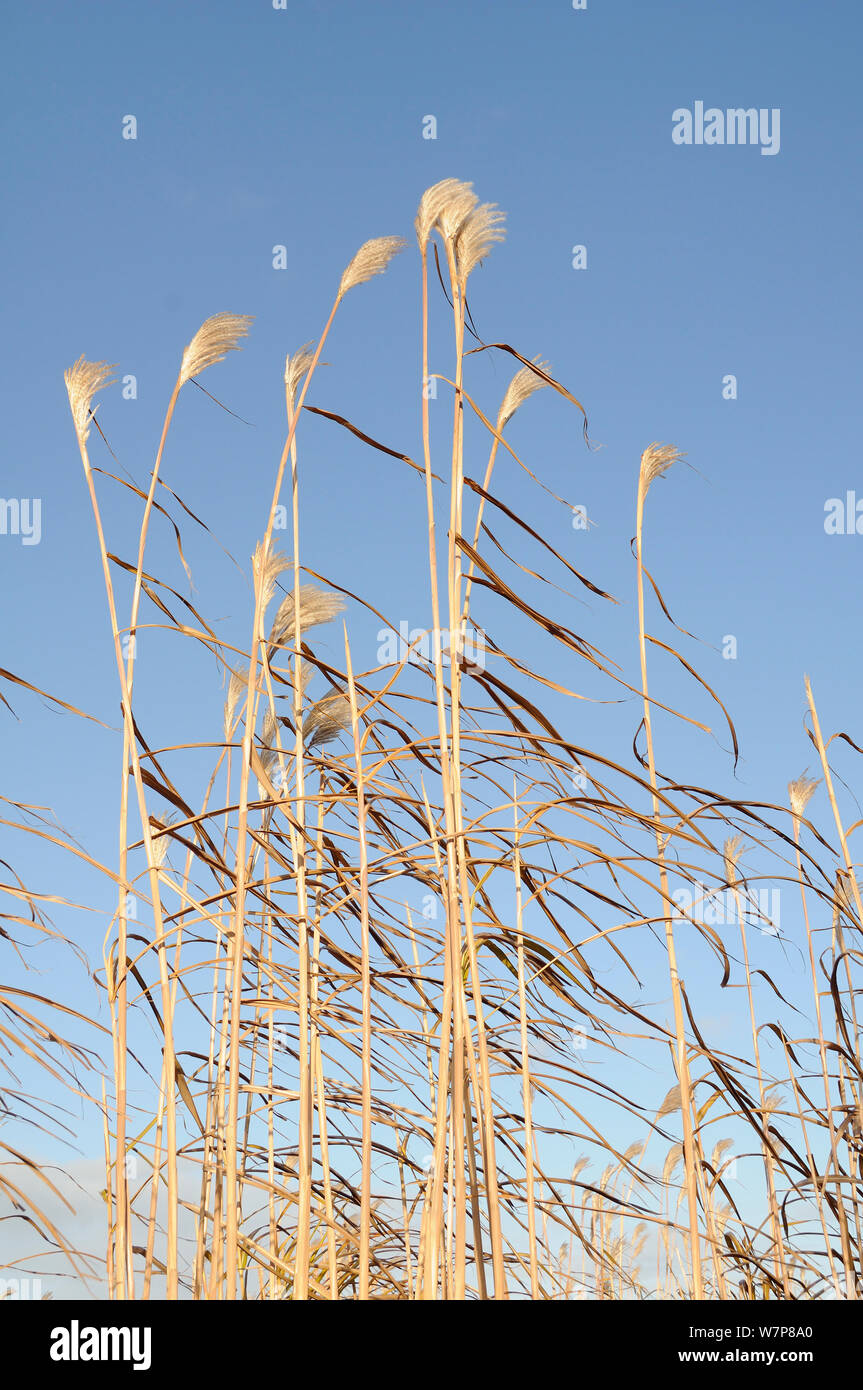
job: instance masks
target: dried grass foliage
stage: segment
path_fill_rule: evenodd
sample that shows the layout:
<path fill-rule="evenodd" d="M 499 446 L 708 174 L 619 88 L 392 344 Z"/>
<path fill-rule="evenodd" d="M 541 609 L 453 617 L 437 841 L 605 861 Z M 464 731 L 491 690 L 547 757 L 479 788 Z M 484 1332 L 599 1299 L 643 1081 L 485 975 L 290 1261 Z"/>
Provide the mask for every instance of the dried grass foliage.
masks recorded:
<path fill-rule="evenodd" d="M 344 272 L 321 340 L 285 358 L 287 435 L 273 497 L 289 482 L 295 527 L 290 561 L 272 543 L 272 510 L 250 567 L 255 596 L 244 645 L 231 646 L 190 602 L 175 615 L 167 586 L 148 573 L 144 554 L 162 450 L 179 386 L 242 344 L 250 319 L 216 314 L 186 347 L 131 564 L 106 539 L 87 446 L 93 399 L 112 369 L 79 358 L 65 379 L 90 493 L 124 709 L 119 866 L 91 864 L 117 884 L 118 902 L 99 976 L 109 1002 L 110 1032 L 84 1051 L 48 1023 L 57 1002 L 0 990 L 10 1049 L 74 1088 L 100 1058 L 107 1075 L 103 1112 L 106 1144 L 106 1276 L 112 1297 L 225 1299 L 780 1298 L 858 1297 L 860 1276 L 861 1068 L 856 1015 L 863 913 L 852 853 L 811 687 L 807 684 L 809 732 L 822 769 L 789 782 L 787 807 L 732 799 L 663 774 L 661 753 L 679 713 L 661 704 L 662 652 L 680 654 L 646 631 L 645 496 L 681 456 L 676 448 L 652 443 L 633 470 L 641 673 L 627 677 L 591 642 L 537 603 L 532 559 L 509 557 L 499 519 L 545 555 L 543 579 L 571 581 L 575 569 L 557 547 L 490 490 L 502 430 L 542 385 L 574 401 L 539 358 L 522 357 L 496 415 L 475 403 L 464 336 L 467 276 L 502 238 L 502 215 L 462 181 L 448 178 L 425 192 L 415 221 L 427 305 L 431 240 L 441 238 L 452 306 L 456 408 L 446 435 L 421 404 L 428 536 L 449 532 L 445 561 L 428 545 L 432 626 L 462 633 L 469 619 L 493 628 L 489 665 L 468 664 L 438 647 L 422 665 L 361 663 L 351 645 L 352 599 L 302 565 L 297 478 L 303 467 L 304 396 L 342 296 L 385 270 L 403 242 L 390 236 L 365 243 Z M 223 729 L 202 714 L 200 746 L 214 755 L 202 794 L 185 744 L 152 748 L 123 634 L 133 630 L 144 621 L 207 649 L 225 674 Z M 783 999 L 743 928 L 712 924 L 702 902 L 674 912 L 671 883 L 710 883 L 740 908 L 757 885 L 756 863 L 796 895 L 810 993 L 807 1015 Z M 582 748 L 575 737 L 577 675 L 560 676 L 564 663 L 645 712 L 633 748 Z M 744 985 L 751 1035 L 716 1041 L 677 968 L 678 950 L 725 985 Z M 3 948 L 50 931 L 41 896 L 13 884 Z M 462 406 L 468 404 L 490 435 L 484 480 L 468 478 Z M 0 1180 L 7 1199 L 27 1202 L 40 1237 L 83 1266 L 5 1164 Z M 29 1106 L 7 1057 L 6 1108 L 26 1119 Z M 668 993 L 648 1003 L 637 975 L 647 962 Z M 756 1175 L 744 1199 L 729 1176 L 741 1153 Z M 7 807 L 21 828 L 56 838 L 27 808 Z M 819 785 L 830 823 L 818 830 L 805 818 Z M 579 573 L 601 615 L 609 596 Z M 524 652 L 541 642 L 546 664 L 535 668 Z M 428 315 L 422 312 L 422 363 L 429 361 Z M 128 1182 L 124 1156 L 132 1150 L 141 1172 Z M 141 919 L 129 919 L 128 893 L 139 895 Z M 651 623 L 668 618 L 659 592 Z M 382 447 L 346 422 L 366 448 Z M 327 628 L 326 661 L 315 638 Z"/>

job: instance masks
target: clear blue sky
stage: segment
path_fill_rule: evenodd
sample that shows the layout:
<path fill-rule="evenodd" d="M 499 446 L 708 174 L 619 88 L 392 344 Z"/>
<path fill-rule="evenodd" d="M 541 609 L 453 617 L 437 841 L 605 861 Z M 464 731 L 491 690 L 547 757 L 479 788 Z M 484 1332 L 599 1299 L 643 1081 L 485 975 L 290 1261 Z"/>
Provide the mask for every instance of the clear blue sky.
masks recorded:
<path fill-rule="evenodd" d="M 480 334 L 544 357 L 587 408 L 596 452 L 584 448 L 577 416 L 556 399 L 533 401 L 511 427 L 512 443 L 552 490 L 587 508 L 594 527 L 584 535 L 510 471 L 510 496 L 577 566 L 623 601 L 620 610 L 568 609 L 572 625 L 635 671 L 634 567 L 629 553 L 639 452 L 655 438 L 678 445 L 698 472 L 680 467 L 650 494 L 647 557 L 676 619 L 711 646 L 687 651 L 732 709 L 742 742 L 738 785 L 722 750 L 662 725 L 660 762 L 679 775 L 783 802 L 786 782 L 814 760 L 803 732 L 803 671 L 811 675 L 824 726 L 860 737 L 857 611 L 863 537 L 824 534 L 824 501 L 863 488 L 859 438 L 860 6 L 849 1 L 729 0 L 721 4 L 594 0 L 580 13 L 567 0 L 320 3 L 223 0 L 68 5 L 50 0 L 6 13 L 4 101 L 5 430 L 0 496 L 42 499 L 41 544 L 1 535 L 2 665 L 117 726 L 119 700 L 97 551 L 61 374 L 82 353 L 137 376 L 137 401 L 106 393 L 99 418 L 124 469 L 145 480 L 183 348 L 206 316 L 224 309 L 256 316 L 247 348 L 207 374 L 205 385 L 253 427 L 231 420 L 191 386 L 183 391 L 163 474 L 243 566 L 243 577 L 190 522 L 184 527 L 199 602 L 239 643 L 249 627 L 247 560 L 263 528 L 284 431 L 283 356 L 320 331 L 344 264 L 367 237 L 411 231 L 419 194 L 443 176 L 464 178 L 508 212 L 508 237 L 472 279 L 471 306 Z M 415 478 L 322 421 L 309 420 L 301 437 L 305 562 L 414 627 L 427 623 L 421 492 Z M 418 264 L 413 245 L 384 278 L 347 299 L 311 397 L 399 450 L 418 454 Z M 114 862 L 119 737 L 48 710 L 22 692 L 5 689 L 22 722 L 1 711 L 3 794 L 50 807 L 96 857 Z M 222 695 L 215 666 L 199 662 L 192 680 L 144 633 L 138 689 L 155 741 L 198 738 L 202 712 L 218 738 Z M 671 140 L 673 110 L 694 105 L 781 109 L 781 149 L 679 146 Z M 6 834 L 3 852 L 29 885 L 82 900 L 93 880 Z M 118 490 L 103 488 L 107 529 L 121 556 L 133 559 L 136 511 Z M 722 729 L 696 689 L 657 662 L 655 692 Z M 99 962 L 105 918 L 57 912 L 56 919 Z M 169 531 L 154 528 L 147 567 L 184 589 Z M 476 393 L 492 414 L 511 371 L 505 360 L 476 365 Z M 348 617 L 359 665 L 373 666 L 376 623 L 357 608 Z M 619 733 L 617 752 L 625 759 L 639 715 L 630 707 L 603 715 Z M 736 662 L 717 654 L 726 633 L 738 638 Z M 722 400 L 724 375 L 737 376 L 738 400 Z M 587 246 L 587 269 L 571 268 L 573 245 Z M 122 139 L 124 116 L 136 116 L 137 140 Z M 425 116 L 436 116 L 437 139 L 422 139 Z M 287 269 L 272 268 L 276 245 L 287 247 Z M 94 434 L 93 461 L 114 467 Z"/>

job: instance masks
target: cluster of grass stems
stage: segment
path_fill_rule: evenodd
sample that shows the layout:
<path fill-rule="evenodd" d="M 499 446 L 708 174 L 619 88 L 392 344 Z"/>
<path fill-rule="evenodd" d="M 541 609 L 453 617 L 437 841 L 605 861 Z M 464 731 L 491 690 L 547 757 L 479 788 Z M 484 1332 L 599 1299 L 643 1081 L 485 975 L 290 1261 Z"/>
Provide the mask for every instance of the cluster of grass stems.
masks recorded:
<path fill-rule="evenodd" d="M 118 863 L 97 867 L 117 886 L 100 979 L 109 1004 L 111 1057 L 98 1102 L 105 1130 L 106 1288 L 114 1299 L 768 1299 L 857 1298 L 861 1248 L 861 1066 L 855 1002 L 863 909 L 826 739 L 807 682 L 808 730 L 820 776 L 791 782 L 787 807 L 731 799 L 661 774 L 653 725 L 687 719 L 651 694 L 649 657 L 684 657 L 646 629 L 648 607 L 670 617 L 645 561 L 649 489 L 680 458 L 675 448 L 650 444 L 633 474 L 639 673 L 630 683 L 600 650 L 512 587 L 535 573 L 504 553 L 489 520 L 505 519 L 541 549 L 550 571 L 602 605 L 614 601 L 491 491 L 498 457 L 525 468 L 504 437 L 509 419 L 541 387 L 585 412 L 545 363 L 475 337 L 467 303 L 468 277 L 502 237 L 502 214 L 451 178 L 424 194 L 416 220 L 421 294 L 418 396 L 420 460 L 381 445 L 334 411 L 316 411 L 415 472 L 426 506 L 430 629 L 450 634 L 422 664 L 404 659 L 359 671 L 343 618 L 334 665 L 315 653 L 314 630 L 337 622 L 349 595 L 304 566 L 298 484 L 307 397 L 343 300 L 405 246 L 392 236 L 365 243 L 345 271 L 319 340 L 286 358 L 286 434 L 263 535 L 252 560 L 254 599 L 247 644 L 235 648 L 147 565 L 148 532 L 173 499 L 161 471 L 180 391 L 240 344 L 250 320 L 224 313 L 206 321 L 184 352 L 146 492 L 136 549 L 123 558 L 108 548 L 92 456 L 95 394 L 110 382 L 110 368 L 80 358 L 65 376 L 99 550 L 122 707 Z M 224 728 L 205 728 L 200 745 L 150 747 L 135 697 L 136 635 L 146 627 L 204 647 L 224 674 Z M 807 1013 L 788 1005 L 767 973 L 752 966 L 745 922 L 752 889 L 740 861 L 748 848 L 771 858 L 773 876 L 800 897 L 800 942 L 810 976 Z M 11 1077 L 16 1050 L 69 1086 L 95 1058 L 46 1020 L 57 1003 L 20 990 L 2 991 L 4 1049 Z M 569 731 L 579 694 L 550 675 L 564 660 L 643 712 L 632 760 L 575 744 Z M 677 964 L 701 946 L 709 968 L 745 991 L 749 1028 L 729 1052 L 700 1026 Z M 48 1218 L 22 1174 L 54 1186 L 39 1163 L 5 1145 L 0 1188 L 38 1237 L 86 1276 L 94 1270 Z M 441 384 L 452 393 L 451 429 L 431 439 L 430 294 L 444 293 L 453 312 Z M 489 637 L 482 661 L 466 644 L 477 611 L 494 632 L 533 631 L 558 654 L 542 673 Z M 697 908 L 677 910 L 671 881 L 708 882 L 739 905 L 739 928 L 717 930 Z M 496 416 L 485 414 L 468 388 L 476 353 L 510 359 L 515 373 Z M 51 933 L 43 900 L 15 882 L 4 935 Z M 640 997 L 634 944 L 663 957 L 670 1017 Z M 666 1100 L 623 1088 L 627 1061 L 649 1058 Z M 727 1178 L 732 1144 L 760 1174 L 745 1203 Z M 576 1028 L 614 1062 L 614 1084 L 570 1043 Z M 466 473 L 466 425 L 488 435 L 485 469 Z M 183 757 L 213 756 L 204 795 L 195 797 Z M 819 832 L 807 818 L 808 801 L 822 782 L 831 823 Z M 277 508 L 289 509 L 290 556 L 273 541 Z M 29 1102 L 10 1083 L 5 1108 L 27 1123 Z M 8 803 L 7 825 L 35 827 L 31 809 Z M 564 712 L 554 723 L 541 706 L 550 693 Z M 500 575 L 502 553 L 515 566 L 511 584 Z"/>

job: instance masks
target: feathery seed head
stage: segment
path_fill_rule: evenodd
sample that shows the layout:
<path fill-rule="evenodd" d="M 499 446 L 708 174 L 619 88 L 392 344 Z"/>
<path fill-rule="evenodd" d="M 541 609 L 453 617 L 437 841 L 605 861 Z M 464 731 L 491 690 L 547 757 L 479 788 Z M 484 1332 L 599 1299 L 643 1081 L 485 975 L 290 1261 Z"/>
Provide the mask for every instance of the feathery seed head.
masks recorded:
<path fill-rule="evenodd" d="M 236 672 L 232 672 L 229 681 L 227 698 L 225 704 L 225 726 L 226 738 L 230 730 L 237 704 L 243 692 L 247 689 L 249 672 L 248 666 Z"/>
<path fill-rule="evenodd" d="M 662 1103 L 657 1113 L 657 1118 L 661 1118 L 680 1109 L 682 1104 L 681 1086 L 677 1084 L 670 1089 Z"/>
<path fill-rule="evenodd" d="M 846 870 L 838 870 L 836 876 L 837 901 L 840 907 L 852 915 L 855 913 L 857 884 L 852 874 Z"/>
<path fill-rule="evenodd" d="M 502 402 L 497 419 L 497 432 L 501 433 L 505 426 L 520 407 L 533 393 L 547 385 L 545 380 L 529 367 L 525 366 L 516 373 L 510 382 Z M 533 360 L 542 371 L 549 372 L 549 363 L 540 361 L 538 357 Z"/>
<path fill-rule="evenodd" d="M 312 343 L 306 343 L 293 354 L 286 355 L 284 379 L 292 406 L 296 399 L 301 380 L 308 370 L 314 358 L 314 348 Z"/>
<path fill-rule="evenodd" d="M 309 628 L 332 621 L 346 607 L 340 595 L 321 589 L 314 585 L 302 585 L 299 592 L 300 631 L 304 632 Z M 269 636 L 269 643 L 275 645 L 284 645 L 293 640 L 295 628 L 294 594 L 292 590 L 279 605 Z"/>
<path fill-rule="evenodd" d="M 83 444 L 89 435 L 91 415 L 96 412 L 91 412 L 91 401 L 96 392 L 113 383 L 110 374 L 115 367 L 103 362 L 89 362 L 82 356 L 64 373 L 64 377 L 78 440 Z"/>
<path fill-rule="evenodd" d="M 240 339 L 246 335 L 253 320 L 251 316 L 228 313 L 220 313 L 209 318 L 204 322 L 184 351 L 180 372 L 181 384 L 196 376 L 206 368 L 222 360 L 228 351 L 240 349 Z"/>
<path fill-rule="evenodd" d="M 802 816 L 809 801 L 820 783 L 820 779 L 811 779 L 804 773 L 798 778 L 788 783 L 788 792 L 792 811 L 797 816 Z"/>
<path fill-rule="evenodd" d="M 744 844 L 744 838 L 740 833 L 726 839 L 723 846 L 723 853 L 725 861 L 733 864 L 737 862 Z"/>
<path fill-rule="evenodd" d="M 290 568 L 292 562 L 277 550 L 273 549 L 269 550 L 264 558 L 263 541 L 257 546 L 252 558 L 254 579 L 256 588 L 260 585 L 262 594 L 261 603 L 261 613 L 265 612 L 275 592 L 275 582 L 279 574 Z"/>
<path fill-rule="evenodd" d="M 667 1183 L 676 1168 L 683 1158 L 683 1144 L 676 1143 L 669 1148 L 663 1167 L 662 1176 L 663 1183 Z"/>
<path fill-rule="evenodd" d="M 742 835 L 738 834 L 728 838 L 724 843 L 723 854 L 726 877 L 729 883 L 735 882 L 736 876 L 735 869 L 745 842 Z"/>
<path fill-rule="evenodd" d="M 504 241 L 505 233 L 501 225 L 505 219 L 505 214 L 493 203 L 476 206 L 462 222 L 454 240 L 454 244 L 459 282 L 463 285 L 476 265 L 483 260 L 495 243 Z"/>
<path fill-rule="evenodd" d="M 301 696 L 305 694 L 307 688 L 316 673 L 316 667 L 306 659 L 302 659 L 300 665 L 299 684 L 299 688 Z M 290 677 L 290 683 L 295 689 L 297 684 L 296 677 L 296 672 L 292 671 Z"/>
<path fill-rule="evenodd" d="M 260 739 L 259 754 L 262 765 L 268 776 L 272 778 L 274 769 L 278 761 L 280 748 L 278 721 L 271 709 L 267 708 L 264 717 Z"/>
<path fill-rule="evenodd" d="M 314 703 L 304 724 L 305 736 L 309 746 L 322 746 L 332 741 L 351 724 L 351 707 L 348 698 L 340 692 L 335 692 Z"/>
<path fill-rule="evenodd" d="M 422 196 L 415 221 L 416 234 L 420 249 L 424 250 L 435 227 L 439 227 L 444 235 L 454 235 L 464 217 L 478 202 L 470 184 L 453 178 L 447 178 L 430 187 Z M 445 219 L 447 231 L 440 224 Z"/>
<path fill-rule="evenodd" d="M 277 747 L 278 739 L 278 722 L 273 713 L 272 709 L 268 707 L 265 713 L 262 728 L 262 743 L 267 750 L 273 750 Z"/>
<path fill-rule="evenodd" d="M 179 818 L 176 812 L 157 819 L 153 816 L 149 817 L 150 823 L 152 858 L 154 867 L 163 868 L 171 838 L 169 831 L 170 828 Z"/>
<path fill-rule="evenodd" d="M 261 764 L 268 778 L 270 777 L 271 771 L 277 761 L 278 755 L 276 750 L 271 748 L 269 749 L 262 747 L 259 754 Z M 258 778 L 259 794 L 262 800 L 267 793 L 266 787 Z"/>
<path fill-rule="evenodd" d="M 341 279 L 338 294 L 339 300 L 351 289 L 360 284 L 385 271 L 392 258 L 406 247 L 406 243 L 403 238 L 395 236 L 387 236 L 369 240 L 358 250 L 345 270 Z"/>
<path fill-rule="evenodd" d="M 446 242 L 454 244 L 466 220 L 478 206 L 479 201 L 471 183 L 460 183 L 441 203 L 435 225 Z"/>
<path fill-rule="evenodd" d="M 653 443 L 642 453 L 640 472 L 640 486 L 645 496 L 653 481 L 667 472 L 675 462 L 679 461 L 683 456 L 679 450 L 672 446 Z"/>

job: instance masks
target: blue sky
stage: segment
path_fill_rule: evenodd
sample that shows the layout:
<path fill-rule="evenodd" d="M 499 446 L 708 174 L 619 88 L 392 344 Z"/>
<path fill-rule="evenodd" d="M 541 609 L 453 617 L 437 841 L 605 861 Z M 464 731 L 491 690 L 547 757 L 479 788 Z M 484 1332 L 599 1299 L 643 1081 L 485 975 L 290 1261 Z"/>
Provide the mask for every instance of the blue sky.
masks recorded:
<path fill-rule="evenodd" d="M 145 480 L 183 348 L 205 317 L 224 309 L 256 316 L 246 349 L 207 374 L 205 385 L 250 425 L 229 418 L 191 386 L 184 390 L 165 456 L 164 476 L 238 560 L 242 573 L 190 522 L 183 535 L 204 611 L 240 642 L 249 624 L 248 557 L 262 532 L 284 431 L 283 356 L 320 331 L 344 265 L 367 237 L 411 231 L 419 194 L 442 176 L 465 178 L 508 213 L 508 237 L 471 281 L 471 310 L 481 336 L 542 356 L 587 407 L 595 452 L 584 448 L 577 414 L 545 392 L 511 424 L 511 444 L 552 490 L 587 509 L 593 525 L 585 534 L 501 461 L 509 500 L 622 606 L 569 609 L 569 622 L 635 672 L 634 568 L 629 552 L 639 454 L 655 438 L 680 446 L 690 460 L 650 493 L 646 556 L 677 621 L 709 645 L 686 650 L 732 710 L 742 742 L 738 784 L 723 748 L 661 724 L 660 763 L 681 775 L 774 802 L 813 756 L 803 730 L 803 671 L 811 675 L 824 727 L 856 733 L 861 659 L 854 624 L 863 537 L 825 535 L 824 502 L 863 486 L 859 457 L 859 5 L 737 0 L 718 5 L 608 0 L 525 3 L 302 3 L 277 12 L 268 0 L 67 5 L 50 1 L 7 16 L 4 113 L 6 421 L 0 495 L 42 499 L 41 543 L 1 535 L 2 665 L 117 727 L 119 701 L 97 551 L 61 374 L 81 352 L 137 377 L 137 400 L 106 393 L 99 417 L 123 468 Z M 419 481 L 321 420 L 307 421 L 300 439 L 305 562 L 413 627 L 428 622 Z M 310 398 L 397 449 L 418 456 L 418 261 L 413 244 L 384 277 L 347 298 Z M 114 862 L 119 739 L 6 689 L 21 722 L 2 711 L 3 794 L 50 807 L 96 857 Z M 156 742 L 198 737 L 202 710 L 217 730 L 223 695 L 212 663 L 180 673 L 165 645 L 143 636 L 136 686 Z M 781 109 L 781 150 L 674 145 L 671 113 L 702 99 L 706 106 Z M 27 883 L 81 901 L 93 881 L 25 840 L 4 835 L 4 852 Z M 125 494 L 103 488 L 106 524 L 118 553 L 131 560 L 136 512 Z M 676 670 L 655 663 L 657 693 L 720 728 L 713 711 Z M 640 715 L 626 706 L 584 716 L 624 758 Z M 474 360 L 476 396 L 492 414 L 511 372 L 507 360 Z M 58 912 L 56 919 L 98 962 L 105 917 Z M 168 528 L 153 528 L 147 567 L 184 588 Z M 348 625 L 359 666 L 374 665 L 377 622 L 354 607 Z M 59 963 L 41 958 L 51 991 L 60 991 Z M 718 654 L 726 634 L 738 638 L 737 660 Z M 722 399 L 725 374 L 737 376 L 738 399 Z M 587 247 L 587 269 L 572 269 L 573 246 Z M 121 138 L 128 114 L 137 118 L 137 140 Z M 284 245 L 287 269 L 273 269 L 273 247 Z M 436 117 L 437 139 L 422 138 L 426 116 Z M 93 462 L 114 466 L 93 436 Z M 563 684 L 583 679 L 575 667 L 557 672 Z M 337 628 L 321 649 L 341 655 Z M 449 396 L 433 404 L 447 428 Z"/>

